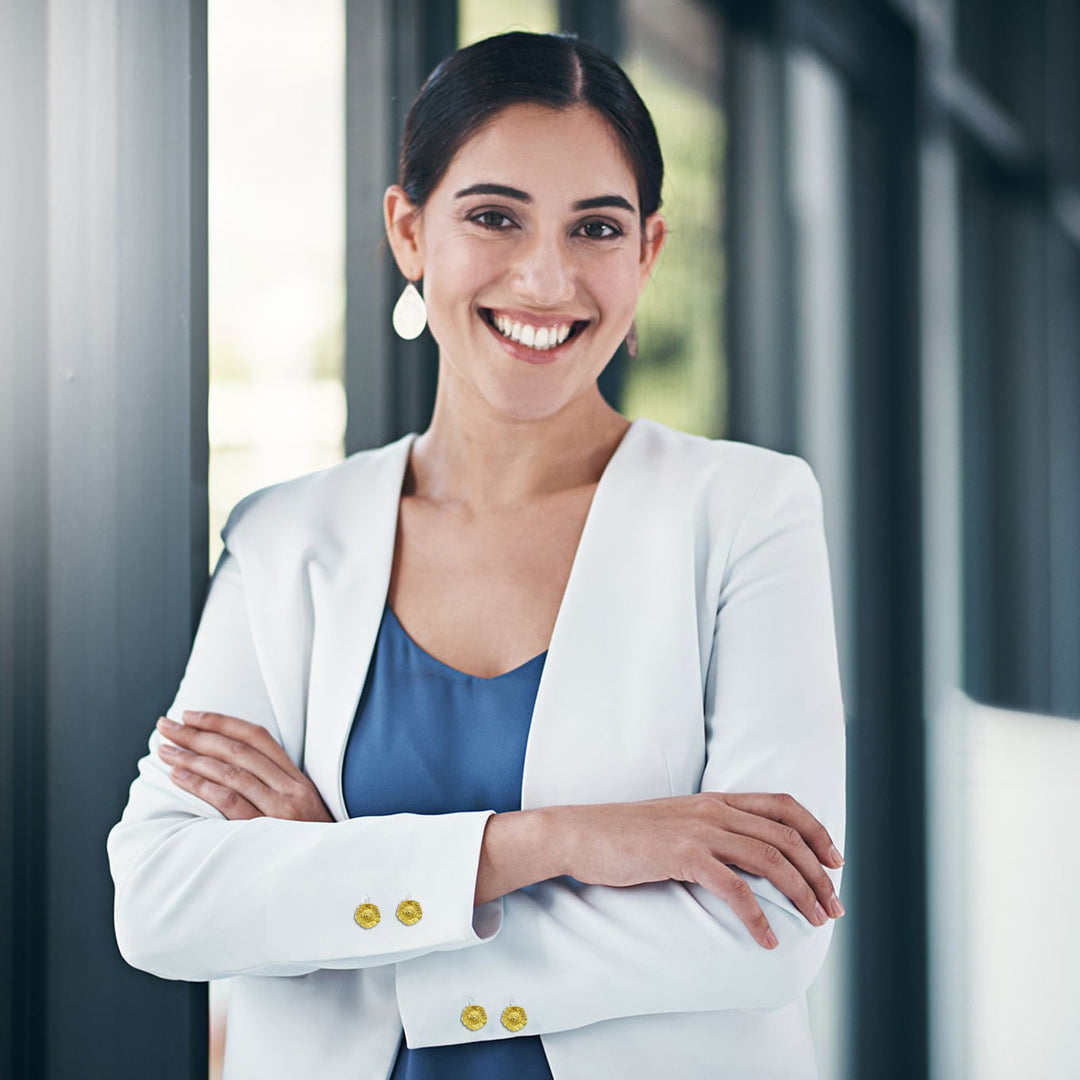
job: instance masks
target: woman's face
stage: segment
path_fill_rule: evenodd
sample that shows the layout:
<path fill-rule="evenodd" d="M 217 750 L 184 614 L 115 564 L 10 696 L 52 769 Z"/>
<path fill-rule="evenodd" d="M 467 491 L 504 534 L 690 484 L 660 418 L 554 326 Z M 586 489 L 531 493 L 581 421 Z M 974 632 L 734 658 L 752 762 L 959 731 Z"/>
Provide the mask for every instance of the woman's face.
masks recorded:
<path fill-rule="evenodd" d="M 536 419 L 554 414 L 585 391 L 595 392 L 595 381 L 628 331 L 639 295 L 665 238 L 664 220 L 656 213 L 641 226 L 635 177 L 606 121 L 588 106 L 561 110 L 524 103 L 506 108 L 461 148 L 418 216 L 409 220 L 410 205 L 401 188 L 394 186 L 386 194 L 386 218 L 399 268 L 411 280 L 421 276 L 430 329 L 440 348 L 441 380 L 453 380 L 454 398 L 517 419 Z"/>

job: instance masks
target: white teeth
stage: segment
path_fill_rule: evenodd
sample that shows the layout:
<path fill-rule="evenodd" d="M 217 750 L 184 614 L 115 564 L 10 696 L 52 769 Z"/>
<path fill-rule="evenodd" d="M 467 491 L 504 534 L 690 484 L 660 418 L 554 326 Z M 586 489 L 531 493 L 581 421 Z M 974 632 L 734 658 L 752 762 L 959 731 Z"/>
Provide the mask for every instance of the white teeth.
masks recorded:
<path fill-rule="evenodd" d="M 537 327 L 512 320 L 505 315 L 492 313 L 491 321 L 499 332 L 504 336 L 527 347 L 540 351 L 548 350 L 562 344 L 569 336 L 572 328 L 572 324 L 559 324 L 551 326 Z"/>

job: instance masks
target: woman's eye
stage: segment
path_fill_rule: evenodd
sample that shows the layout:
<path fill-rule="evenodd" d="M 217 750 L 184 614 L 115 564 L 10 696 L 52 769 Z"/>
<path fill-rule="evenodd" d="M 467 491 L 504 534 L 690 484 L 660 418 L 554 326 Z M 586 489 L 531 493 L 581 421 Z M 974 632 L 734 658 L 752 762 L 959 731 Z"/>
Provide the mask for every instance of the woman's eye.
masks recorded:
<path fill-rule="evenodd" d="M 486 228 L 496 231 L 504 231 L 512 226 L 513 222 L 507 215 L 498 211 L 488 210 L 472 216 L 471 220 L 481 225 Z"/>
<path fill-rule="evenodd" d="M 580 227 L 581 231 L 587 238 L 596 239 L 604 239 L 613 238 L 622 235 L 621 230 L 607 222 L 599 221 L 591 221 L 585 223 Z"/>

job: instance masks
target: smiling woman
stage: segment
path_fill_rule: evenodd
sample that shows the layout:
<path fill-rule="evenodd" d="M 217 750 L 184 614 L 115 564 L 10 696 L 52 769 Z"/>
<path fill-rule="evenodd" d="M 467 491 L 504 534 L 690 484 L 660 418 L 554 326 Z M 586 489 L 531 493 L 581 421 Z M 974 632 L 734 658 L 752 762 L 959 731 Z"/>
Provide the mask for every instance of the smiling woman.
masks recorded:
<path fill-rule="evenodd" d="M 131 964 L 170 979 L 233 977 L 225 1076 L 422 1080 L 516 1076 L 522 1080 L 715 1075 L 717 1063 L 742 1080 L 817 1077 L 804 997 L 827 952 L 838 901 L 844 822 L 844 732 L 820 488 L 805 460 L 759 447 L 686 434 L 644 417 L 630 423 L 600 395 L 597 379 L 625 338 L 666 234 L 659 207 L 663 165 L 650 115 L 623 71 L 605 54 L 570 37 L 513 33 L 479 42 L 445 60 L 428 79 L 408 114 L 398 180 L 385 192 L 384 215 L 393 255 L 440 350 L 436 402 L 427 430 L 244 498 L 233 510 L 183 683 L 154 734 L 122 819 L 109 835 L 119 948 Z"/>
<path fill-rule="evenodd" d="M 629 330 L 637 300 L 664 240 L 664 223 L 653 195 L 643 204 L 632 161 L 604 115 L 583 102 L 557 108 L 544 104 L 518 103 L 505 106 L 468 137 L 422 202 L 410 174 L 411 161 L 407 130 L 401 182 L 386 193 L 385 210 L 389 236 L 400 269 L 410 281 L 423 277 L 429 324 L 440 346 L 441 368 L 434 423 L 441 423 L 440 406 L 452 393 L 469 428 L 472 413 L 493 411 L 526 420 L 576 413 L 574 423 L 609 422 L 611 412 L 596 388 L 596 379 Z M 551 168 L 552 161 L 573 162 L 573 168 Z M 548 366 L 541 379 L 533 369 L 538 363 Z"/>

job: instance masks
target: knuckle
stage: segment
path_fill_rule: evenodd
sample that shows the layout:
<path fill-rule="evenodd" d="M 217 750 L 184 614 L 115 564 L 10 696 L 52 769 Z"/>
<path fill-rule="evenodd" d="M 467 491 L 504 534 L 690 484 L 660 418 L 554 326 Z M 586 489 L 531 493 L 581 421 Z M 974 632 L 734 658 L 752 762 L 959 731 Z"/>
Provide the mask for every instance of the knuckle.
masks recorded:
<path fill-rule="evenodd" d="M 675 844 L 675 854 L 682 864 L 699 869 L 711 860 L 711 854 L 703 843 L 693 837 L 681 837 Z"/>
<path fill-rule="evenodd" d="M 786 825 L 781 826 L 781 838 L 783 843 L 789 846 L 798 846 L 802 841 L 802 836 L 794 826 Z"/>
<path fill-rule="evenodd" d="M 729 894 L 732 899 L 738 902 L 749 902 L 752 898 L 752 891 L 748 883 L 741 876 L 733 873 L 728 885 Z"/>
<path fill-rule="evenodd" d="M 765 844 L 763 847 L 763 857 L 766 862 L 774 866 L 784 862 L 785 858 L 780 850 L 772 844 Z"/>
<path fill-rule="evenodd" d="M 221 810 L 226 813 L 233 812 L 239 809 L 241 802 L 239 794 L 232 790 L 228 790 L 222 800 Z"/>
<path fill-rule="evenodd" d="M 224 766 L 223 775 L 225 782 L 231 786 L 239 782 L 242 772 L 239 766 L 233 763 L 228 763 Z"/>

